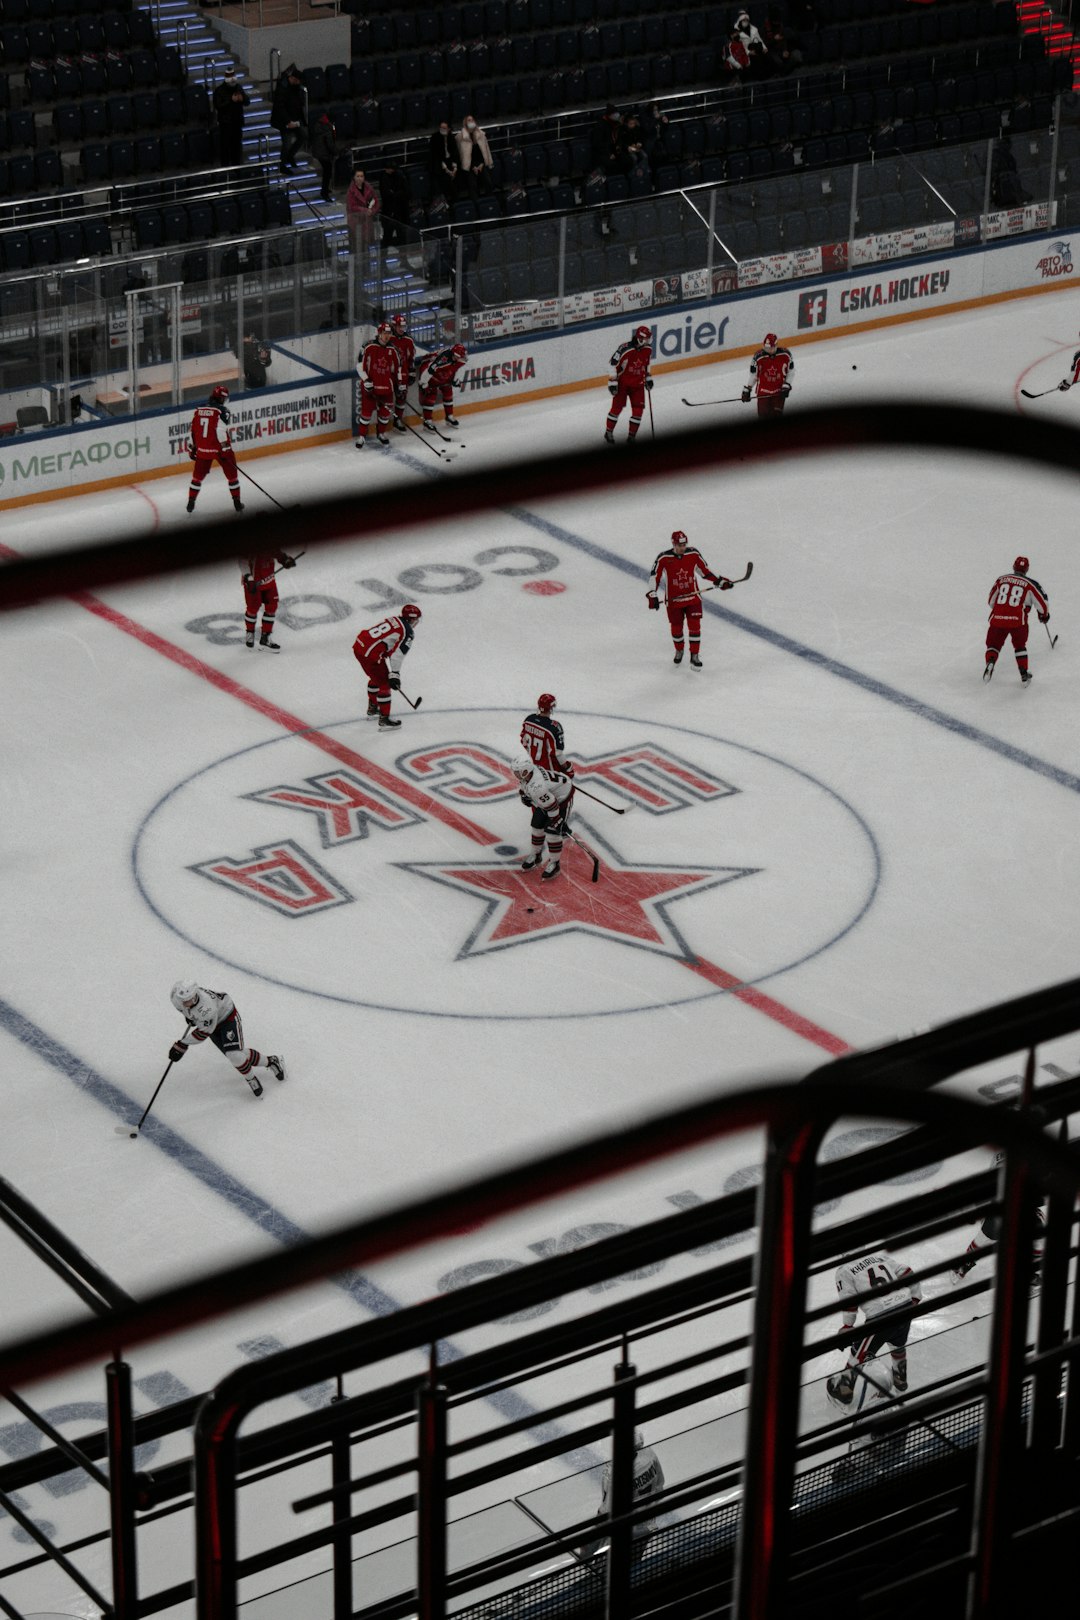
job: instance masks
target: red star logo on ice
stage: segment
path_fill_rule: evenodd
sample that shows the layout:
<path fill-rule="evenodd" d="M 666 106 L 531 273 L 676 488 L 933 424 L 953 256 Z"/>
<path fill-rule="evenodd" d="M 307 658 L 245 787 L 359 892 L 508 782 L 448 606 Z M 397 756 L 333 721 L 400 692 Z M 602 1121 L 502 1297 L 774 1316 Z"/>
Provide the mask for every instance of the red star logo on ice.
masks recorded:
<path fill-rule="evenodd" d="M 625 863 L 589 829 L 589 837 L 602 857 L 599 883 L 591 882 L 592 862 L 579 847 L 568 841 L 563 847 L 560 876 L 545 883 L 537 871 L 521 872 L 518 861 L 468 861 L 456 863 L 406 862 L 396 864 L 483 901 L 483 914 L 458 953 L 458 960 L 528 941 L 577 930 L 687 960 L 695 956 L 666 913 L 673 902 L 752 874 L 757 868 Z"/>

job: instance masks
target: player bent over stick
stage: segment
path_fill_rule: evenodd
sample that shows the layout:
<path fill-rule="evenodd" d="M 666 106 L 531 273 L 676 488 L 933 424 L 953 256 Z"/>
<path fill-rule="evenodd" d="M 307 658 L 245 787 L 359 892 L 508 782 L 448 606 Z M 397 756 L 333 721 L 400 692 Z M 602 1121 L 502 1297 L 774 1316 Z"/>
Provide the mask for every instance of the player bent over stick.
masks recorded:
<path fill-rule="evenodd" d="M 415 625 L 422 617 L 421 608 L 408 602 L 402 607 L 400 616 L 390 616 L 358 634 L 353 645 L 353 653 L 368 677 L 368 696 L 367 719 L 378 717 L 379 729 L 399 728 L 402 722 L 390 715 L 392 690 L 400 690 L 400 665 L 411 644 Z"/>
<path fill-rule="evenodd" d="M 228 993 L 209 990 L 190 981 L 181 980 L 174 985 L 171 992 L 172 1005 L 185 1017 L 187 1030 L 169 1049 L 170 1062 L 179 1062 L 191 1045 L 208 1039 L 222 1052 L 245 1079 L 256 1098 L 263 1096 L 263 1088 L 254 1070 L 262 1067 L 270 1071 L 280 1083 L 287 1077 L 281 1057 L 272 1054 L 263 1058 L 259 1052 L 245 1046 L 239 1012 Z"/>
<path fill-rule="evenodd" d="M 983 681 L 992 679 L 998 657 L 1007 637 L 1011 636 L 1017 665 L 1022 683 L 1026 686 L 1033 678 L 1028 666 L 1028 619 L 1031 608 L 1035 606 L 1040 623 L 1048 624 L 1050 613 L 1046 594 L 1037 582 L 1027 577 L 1030 564 L 1026 556 L 1015 558 L 1013 572 L 1001 576 L 995 581 L 988 598 L 991 609 L 987 633 Z"/>
<path fill-rule="evenodd" d="M 519 785 L 519 797 L 531 811 L 531 853 L 521 864 L 521 871 L 530 871 L 542 863 L 546 841 L 548 858 L 540 877 L 546 882 L 559 876 L 561 855 L 564 839 L 568 834 L 568 825 L 574 794 L 574 786 L 568 774 L 543 769 L 526 756 L 512 766 Z"/>
<path fill-rule="evenodd" d="M 672 548 L 659 554 L 652 566 L 647 598 L 650 609 L 660 609 L 659 592 L 665 591 L 667 610 L 674 648 L 674 664 L 681 664 L 684 656 L 684 623 L 689 634 L 690 664 L 696 669 L 701 669 L 700 640 L 702 605 L 697 583 L 698 573 L 722 590 L 731 589 L 733 582 L 729 579 L 715 574 L 710 570 L 696 547 L 691 547 L 683 530 L 672 533 Z"/>

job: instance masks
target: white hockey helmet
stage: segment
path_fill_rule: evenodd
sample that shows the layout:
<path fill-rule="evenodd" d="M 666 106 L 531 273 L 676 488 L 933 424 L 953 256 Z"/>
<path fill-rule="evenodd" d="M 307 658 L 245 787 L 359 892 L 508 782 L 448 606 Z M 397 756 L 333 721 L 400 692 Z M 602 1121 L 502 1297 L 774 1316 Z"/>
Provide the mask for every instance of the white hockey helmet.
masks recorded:
<path fill-rule="evenodd" d="M 511 768 L 516 778 L 523 784 L 531 779 L 535 768 L 534 762 L 527 755 L 522 755 L 511 762 Z"/>
<path fill-rule="evenodd" d="M 200 993 L 199 985 L 189 980 L 180 980 L 175 983 L 171 991 L 171 1001 L 178 1012 L 189 1012 L 197 1003 Z"/>
<path fill-rule="evenodd" d="M 634 1447 L 637 1452 L 645 1447 L 645 1441 L 643 1433 L 640 1429 L 635 1429 L 634 1434 Z"/>

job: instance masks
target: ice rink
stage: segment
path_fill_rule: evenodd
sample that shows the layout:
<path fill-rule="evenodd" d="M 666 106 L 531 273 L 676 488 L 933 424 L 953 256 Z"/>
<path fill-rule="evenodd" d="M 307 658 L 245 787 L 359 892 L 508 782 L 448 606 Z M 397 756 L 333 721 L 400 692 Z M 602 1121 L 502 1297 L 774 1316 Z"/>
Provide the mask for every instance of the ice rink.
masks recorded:
<path fill-rule="evenodd" d="M 1080 611 L 1075 480 L 974 456 L 853 451 L 673 480 L 589 497 L 441 522 L 439 485 L 456 474 L 600 440 L 608 396 L 602 391 L 473 414 L 466 396 L 449 461 L 409 434 L 384 451 L 341 445 L 250 461 L 251 475 L 299 518 L 316 493 L 355 493 L 358 535 L 372 490 L 424 481 L 432 514 L 423 531 L 309 551 L 281 582 L 280 655 L 245 649 L 239 569 L 230 565 L 8 616 L 3 626 L 5 883 L 2 1172 L 133 1296 L 716 1088 L 805 1074 L 832 1055 L 877 1044 L 1080 972 L 1080 731 L 1076 725 Z M 754 1144 L 735 1142 L 624 1185 L 444 1241 L 407 1260 L 132 1356 L 143 1409 L 210 1386 L 233 1363 L 683 1206 L 752 1175 Z M 1080 296 L 1067 290 L 855 337 L 799 344 L 789 408 L 900 399 L 977 404 L 1077 421 L 1080 392 L 1023 400 L 1067 375 L 1080 330 Z M 601 856 L 601 882 L 572 847 L 554 884 L 516 873 L 530 830 L 507 765 L 539 692 L 554 692 L 578 782 L 627 814 L 578 798 L 575 827 Z M 16 555 L 221 516 L 229 497 L 216 469 L 189 519 L 182 476 L 6 513 L 3 544 Z M 172 1070 L 139 1142 L 113 1130 L 140 1117 L 181 1030 L 168 990 L 182 976 L 234 995 L 251 1045 L 284 1055 L 289 1079 L 259 1100 L 208 1045 Z M 673 666 L 666 616 L 645 611 L 646 572 L 680 528 L 717 571 L 753 579 L 705 602 L 701 671 Z M 1050 597 L 1058 646 L 1032 621 L 1032 686 L 1023 690 L 1007 647 L 992 683 L 980 680 L 989 587 L 1021 551 Z M 402 684 L 422 705 L 393 733 L 369 724 L 353 636 L 408 599 L 424 609 Z M 73 1313 L 73 1301 L 4 1233 L 6 1340 Z M 747 366 L 734 361 L 658 376 L 652 399 L 658 437 L 709 416 L 682 403 L 737 395 Z M 88 1373 L 27 1393 L 73 1436 L 99 1425 L 100 1380 Z M 91 1523 L 88 1493 L 32 1491 L 25 1505 L 66 1534 Z M 91 1610 L 48 1573 L 11 1585 L 10 1600 L 79 1616 Z M 33 1447 L 15 1413 L 0 1405 L 0 1446 L 9 1457 Z M 149 1580 L 183 1577 L 183 1559 L 164 1540 Z M 2 1522 L 0 1548 L 9 1563 L 23 1533 Z M 729 404 L 711 413 L 719 429 L 750 414 Z M 917 1329 L 926 1336 L 951 1323 L 947 1308 Z M 249 516 L 270 504 L 245 483 Z M 1075 1066 L 1080 1042 L 1048 1055 Z M 539 1468 L 538 1485 L 573 1470 Z M 99 1548 L 86 1564 L 107 1579 Z"/>

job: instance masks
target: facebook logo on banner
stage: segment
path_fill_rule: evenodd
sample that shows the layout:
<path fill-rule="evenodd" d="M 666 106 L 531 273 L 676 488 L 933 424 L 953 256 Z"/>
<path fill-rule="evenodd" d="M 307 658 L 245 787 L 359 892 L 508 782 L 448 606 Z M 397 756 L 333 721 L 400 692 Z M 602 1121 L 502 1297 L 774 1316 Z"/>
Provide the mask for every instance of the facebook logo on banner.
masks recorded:
<path fill-rule="evenodd" d="M 827 317 L 827 288 L 814 291 L 807 291 L 799 294 L 798 311 L 798 329 L 804 329 L 824 325 Z"/>

